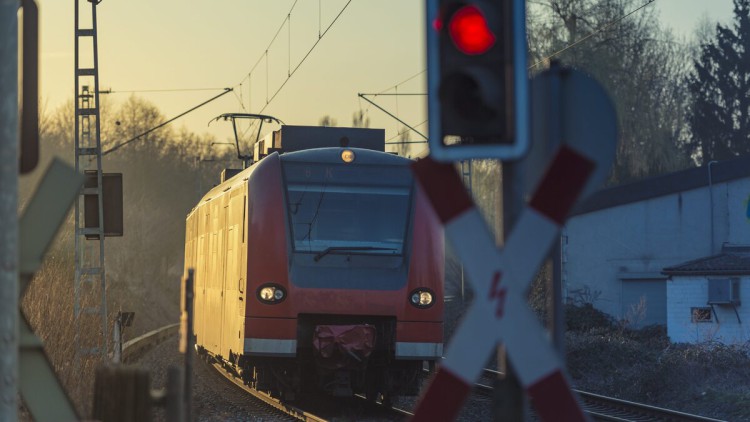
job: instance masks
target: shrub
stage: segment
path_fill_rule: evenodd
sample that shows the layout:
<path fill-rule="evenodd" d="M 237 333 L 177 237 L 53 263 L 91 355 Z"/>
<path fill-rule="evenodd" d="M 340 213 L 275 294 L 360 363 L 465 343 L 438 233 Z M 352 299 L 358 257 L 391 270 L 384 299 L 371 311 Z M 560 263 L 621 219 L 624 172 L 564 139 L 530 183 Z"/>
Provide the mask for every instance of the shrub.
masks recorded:
<path fill-rule="evenodd" d="M 565 305 L 565 315 L 566 329 L 569 331 L 586 332 L 596 328 L 601 328 L 608 329 L 613 327 L 613 319 L 605 313 L 594 308 L 591 303 L 587 303 L 580 306 L 569 304 Z"/>

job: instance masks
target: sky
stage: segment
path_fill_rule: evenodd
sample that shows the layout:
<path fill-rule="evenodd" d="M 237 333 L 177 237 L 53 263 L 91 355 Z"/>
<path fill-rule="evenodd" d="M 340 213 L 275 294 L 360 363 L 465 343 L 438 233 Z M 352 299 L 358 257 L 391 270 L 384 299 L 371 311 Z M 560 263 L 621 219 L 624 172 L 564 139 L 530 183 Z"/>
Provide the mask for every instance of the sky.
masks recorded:
<path fill-rule="evenodd" d="M 419 0 L 298 0 L 256 1 L 244 0 L 104 0 L 97 6 L 100 90 L 113 90 L 108 101 L 123 102 L 132 94 L 154 103 L 169 119 L 222 92 L 222 88 L 231 87 L 234 91 L 176 121 L 172 127 L 184 127 L 196 133 L 214 135 L 220 142 L 231 137 L 231 124 L 222 122 L 208 123 L 215 116 L 228 112 L 247 112 L 269 114 L 294 125 L 317 125 L 323 116 L 331 116 L 341 126 L 351 125 L 353 112 L 364 110 L 372 127 L 386 128 L 386 139 L 396 138 L 403 125 L 357 95 L 379 93 L 424 94 L 426 80 L 425 65 L 424 2 Z M 86 21 L 91 4 L 84 0 L 39 0 L 41 21 L 41 89 L 43 106 L 49 113 L 72 98 L 74 91 L 73 56 L 74 1 L 80 1 L 82 22 Z M 650 7 L 656 7 L 663 23 L 680 35 L 689 36 L 702 17 L 725 23 L 731 22 L 732 0 L 657 0 Z M 366 97 L 426 135 L 426 96 L 385 96 Z M 422 140 L 418 134 L 410 134 L 411 140 Z M 92 49 L 82 45 L 82 51 Z"/>

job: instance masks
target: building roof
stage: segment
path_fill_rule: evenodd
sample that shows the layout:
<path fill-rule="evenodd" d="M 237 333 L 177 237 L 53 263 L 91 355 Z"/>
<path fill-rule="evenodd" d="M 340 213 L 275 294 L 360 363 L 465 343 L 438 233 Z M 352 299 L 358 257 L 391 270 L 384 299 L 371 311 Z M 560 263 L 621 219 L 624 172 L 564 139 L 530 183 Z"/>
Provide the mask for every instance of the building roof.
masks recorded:
<path fill-rule="evenodd" d="M 666 275 L 750 275 L 750 246 L 724 245 L 720 254 L 689 261 L 675 266 L 664 268 L 662 273 Z"/>
<path fill-rule="evenodd" d="M 664 196 L 694 189 L 705 187 L 709 186 L 709 175 L 707 165 L 644 179 L 640 181 L 616 186 L 598 191 L 582 203 L 576 206 L 572 212 L 573 216 L 587 213 Z M 721 183 L 750 176 L 750 155 L 741 158 L 713 163 L 710 167 L 712 183 Z"/>

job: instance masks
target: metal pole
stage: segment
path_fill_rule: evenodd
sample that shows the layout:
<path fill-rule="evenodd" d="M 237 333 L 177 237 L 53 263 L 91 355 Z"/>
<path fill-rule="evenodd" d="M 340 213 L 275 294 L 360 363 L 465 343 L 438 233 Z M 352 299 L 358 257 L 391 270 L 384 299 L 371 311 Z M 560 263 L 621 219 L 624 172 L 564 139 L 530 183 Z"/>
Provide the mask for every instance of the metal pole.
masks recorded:
<path fill-rule="evenodd" d="M 0 420 L 5 421 L 17 420 L 19 337 L 19 293 L 18 270 L 19 261 L 18 244 L 18 224 L 17 209 L 18 205 L 19 139 L 18 84 L 18 25 L 17 14 L 20 3 L 16 0 L 0 0 L 0 66 L 0 228 L 0 307 Z"/>
<path fill-rule="evenodd" d="M 713 189 L 712 170 L 711 166 L 718 163 L 718 161 L 712 160 L 707 164 L 708 176 L 709 189 L 710 221 L 710 251 L 709 255 L 713 255 L 715 253 L 714 228 L 714 212 L 713 193 Z"/>
<path fill-rule="evenodd" d="M 113 350 L 113 363 L 121 363 L 122 361 L 121 357 L 122 349 L 122 317 L 119 312 L 115 321 L 113 333 L 113 343 L 114 341 Z"/>
<path fill-rule="evenodd" d="M 548 310 L 548 328 L 552 336 L 553 344 L 561 358 L 564 362 L 564 321 L 562 287 L 562 235 L 555 244 L 551 252 L 552 266 L 552 276 L 549 281 L 548 292 L 552 297 L 547 300 Z M 562 125 L 561 110 L 562 99 L 561 95 L 561 80 L 565 72 L 558 60 L 552 60 L 549 70 L 552 74 L 549 87 L 549 97 L 547 103 L 546 125 L 544 127 L 545 146 L 548 157 L 552 157 L 562 141 L 561 137 L 563 129 Z"/>
<path fill-rule="evenodd" d="M 405 122 L 386 110 L 364 96 L 369 94 L 363 94 L 359 93 L 358 96 L 368 102 L 382 111 L 408 128 L 413 131 L 427 140 L 429 138 L 423 134 L 410 125 Z"/>
<path fill-rule="evenodd" d="M 494 421 L 525 421 L 526 407 L 525 393 L 508 359 L 504 345 L 500 345 L 497 352 L 498 370 L 506 375 L 496 378 L 494 385 L 494 401 L 493 405 Z M 501 168 L 501 183 L 500 183 L 502 202 L 502 220 L 495 219 L 496 223 L 501 225 L 497 231 L 497 236 L 504 241 L 508 239 L 511 230 L 522 208 L 523 197 L 521 187 L 522 176 L 518 165 L 506 161 Z"/>

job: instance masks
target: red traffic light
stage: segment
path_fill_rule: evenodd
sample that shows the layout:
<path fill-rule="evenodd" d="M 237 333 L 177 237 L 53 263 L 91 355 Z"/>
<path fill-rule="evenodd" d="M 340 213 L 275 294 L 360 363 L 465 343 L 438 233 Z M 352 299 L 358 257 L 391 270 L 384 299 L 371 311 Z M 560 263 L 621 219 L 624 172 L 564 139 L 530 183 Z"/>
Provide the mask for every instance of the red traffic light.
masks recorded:
<path fill-rule="evenodd" d="M 448 24 L 448 32 L 452 41 L 459 50 L 464 53 L 470 55 L 478 55 L 487 52 L 495 43 L 496 37 L 488 27 L 486 19 L 482 12 L 475 5 L 467 5 L 457 10 L 451 15 Z"/>

